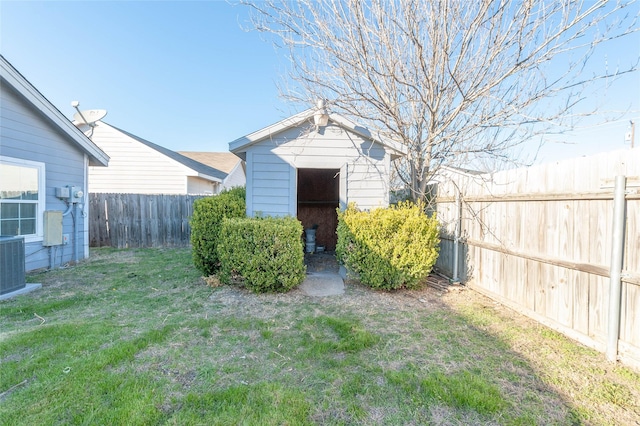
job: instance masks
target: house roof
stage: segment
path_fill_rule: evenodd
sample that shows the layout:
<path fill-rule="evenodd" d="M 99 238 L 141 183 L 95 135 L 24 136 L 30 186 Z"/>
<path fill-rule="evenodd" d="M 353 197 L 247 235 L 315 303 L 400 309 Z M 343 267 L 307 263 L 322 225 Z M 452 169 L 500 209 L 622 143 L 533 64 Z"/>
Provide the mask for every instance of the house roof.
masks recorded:
<path fill-rule="evenodd" d="M 109 157 L 69 120 L 47 99 L 21 74 L 0 54 L 0 74 L 2 86 L 7 85 L 12 88 L 28 102 L 40 113 L 42 117 L 53 125 L 71 141 L 75 146 L 88 155 L 91 166 L 107 166 Z"/>
<path fill-rule="evenodd" d="M 241 161 L 239 157 L 232 153 L 228 152 L 204 152 L 182 151 L 178 151 L 178 153 L 199 162 L 215 168 L 229 174 L 236 168 Z"/>
<path fill-rule="evenodd" d="M 141 138 L 126 131 L 106 123 L 102 122 L 135 140 L 151 148 L 197 172 L 199 176 L 208 179 L 218 182 L 222 182 L 227 177 L 228 173 L 193 159 Z"/>
<path fill-rule="evenodd" d="M 474 180 L 477 179 L 483 179 L 483 177 L 486 173 L 480 171 L 446 165 L 442 165 L 436 170 L 434 174 L 430 177 L 429 184 L 449 181 L 453 175 L 463 176 Z"/>
<path fill-rule="evenodd" d="M 453 172 L 454 173 L 463 174 L 473 176 L 478 176 L 486 173 L 486 172 L 475 170 L 465 168 L 450 166 L 441 166 L 441 169 Z"/>
<path fill-rule="evenodd" d="M 247 148 L 278 133 L 300 125 L 305 122 L 312 120 L 317 108 L 311 108 L 252 133 L 235 140 L 229 143 L 229 147 L 230 151 L 236 154 L 246 152 Z M 338 114 L 329 114 L 329 121 L 345 129 L 361 136 L 379 143 L 391 151 L 396 158 L 406 155 L 407 151 L 406 147 L 401 144 L 383 137 L 370 131 L 366 128 L 358 125 Z"/>

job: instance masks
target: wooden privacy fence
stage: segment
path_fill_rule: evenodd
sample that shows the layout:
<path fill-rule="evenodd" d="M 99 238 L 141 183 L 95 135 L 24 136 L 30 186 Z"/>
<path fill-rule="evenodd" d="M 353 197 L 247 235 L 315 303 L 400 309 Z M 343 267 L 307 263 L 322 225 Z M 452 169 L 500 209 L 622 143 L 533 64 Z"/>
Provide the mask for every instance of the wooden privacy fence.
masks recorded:
<path fill-rule="evenodd" d="M 508 306 L 589 346 L 606 353 L 609 358 L 640 368 L 640 148 L 571 160 L 546 165 L 503 172 L 492 175 L 475 175 L 448 169 L 438 186 L 437 211 L 442 225 L 441 255 L 435 267 L 451 275 L 456 275 L 469 286 Z M 622 207 L 621 234 L 616 238 L 614 226 L 614 179 L 620 175 L 626 176 L 626 184 L 620 193 Z M 611 261 L 617 243 L 622 265 Z M 458 262 L 455 266 L 456 246 Z"/>
<path fill-rule="evenodd" d="M 185 247 L 190 245 L 190 228 L 189 221 L 193 211 L 193 202 L 204 196 L 196 195 L 131 194 L 91 193 L 89 197 L 90 208 L 89 233 L 90 247 L 96 247 L 109 246 L 119 248 L 142 247 Z"/>

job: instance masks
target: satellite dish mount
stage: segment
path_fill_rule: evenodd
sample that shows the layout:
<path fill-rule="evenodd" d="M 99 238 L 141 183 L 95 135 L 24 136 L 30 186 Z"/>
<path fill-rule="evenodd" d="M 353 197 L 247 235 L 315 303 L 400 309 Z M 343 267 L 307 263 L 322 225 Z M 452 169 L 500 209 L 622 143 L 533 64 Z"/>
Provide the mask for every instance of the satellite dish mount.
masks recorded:
<path fill-rule="evenodd" d="M 98 109 L 88 110 L 82 111 L 78 108 L 79 102 L 74 100 L 70 105 L 78 111 L 74 115 L 74 119 L 81 124 L 83 123 L 91 127 L 95 127 L 95 122 L 100 120 L 107 115 L 107 111 Z"/>

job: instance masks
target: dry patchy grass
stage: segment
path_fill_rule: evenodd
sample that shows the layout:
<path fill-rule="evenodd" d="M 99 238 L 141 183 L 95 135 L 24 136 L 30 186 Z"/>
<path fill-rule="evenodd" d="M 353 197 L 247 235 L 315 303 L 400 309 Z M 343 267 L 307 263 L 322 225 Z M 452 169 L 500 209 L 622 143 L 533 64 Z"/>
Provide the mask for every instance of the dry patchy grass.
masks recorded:
<path fill-rule="evenodd" d="M 296 289 L 286 294 L 257 295 L 235 287 L 207 285 L 191 265 L 189 250 L 94 250 L 91 260 L 73 268 L 32 275 L 30 280 L 44 283 L 41 291 L 0 304 L 2 377 L 0 381 L 0 424 L 86 423 L 139 424 L 456 424 L 639 424 L 640 376 L 628 368 L 607 363 L 602 355 L 573 342 L 472 291 L 443 294 L 428 288 L 412 291 L 376 292 L 351 281 L 342 296 L 311 298 Z M 43 325 L 34 313 L 46 320 Z"/>

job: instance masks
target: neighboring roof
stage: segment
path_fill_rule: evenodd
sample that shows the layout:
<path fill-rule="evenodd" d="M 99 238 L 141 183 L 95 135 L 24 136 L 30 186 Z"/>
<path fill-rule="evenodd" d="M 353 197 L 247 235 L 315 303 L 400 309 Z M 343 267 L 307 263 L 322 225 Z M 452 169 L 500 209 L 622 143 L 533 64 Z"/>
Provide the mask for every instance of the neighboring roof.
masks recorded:
<path fill-rule="evenodd" d="M 2 85 L 6 84 L 10 86 L 17 92 L 39 112 L 42 116 L 63 133 L 68 136 L 69 140 L 78 148 L 89 156 L 90 165 L 95 166 L 107 166 L 109 157 L 69 120 L 49 101 L 21 74 L 0 54 L 0 76 L 2 81 Z"/>
<path fill-rule="evenodd" d="M 182 155 L 177 152 L 168 149 L 141 138 L 128 132 L 106 123 L 102 122 L 135 140 L 151 148 L 197 172 L 200 177 L 206 178 L 214 181 L 221 182 L 229 175 L 223 171 Z"/>
<path fill-rule="evenodd" d="M 486 172 L 458 167 L 452 166 L 444 166 L 444 165 L 440 167 L 441 169 L 450 171 L 456 173 L 460 174 L 464 174 L 473 176 L 477 176 L 485 174 Z"/>
<path fill-rule="evenodd" d="M 434 174 L 430 177 L 429 184 L 441 182 L 450 180 L 453 174 L 460 176 L 464 176 L 474 180 L 479 179 L 483 180 L 483 175 L 487 174 L 480 171 L 446 165 L 442 165 L 436 170 Z"/>
<path fill-rule="evenodd" d="M 215 168 L 229 174 L 236 168 L 241 161 L 239 157 L 232 153 L 228 152 L 204 152 L 182 151 L 177 152 L 182 155 L 204 164 Z"/>
<path fill-rule="evenodd" d="M 313 115 L 317 112 L 317 109 L 311 108 L 262 129 L 240 138 L 229 143 L 230 152 L 237 153 L 245 152 L 247 148 L 278 133 L 297 126 L 305 122 L 313 119 Z M 397 157 L 406 155 L 407 151 L 406 146 L 371 132 L 367 129 L 354 123 L 342 116 L 337 114 L 330 114 L 328 119 L 343 128 L 361 136 L 379 143 L 393 152 Z"/>

